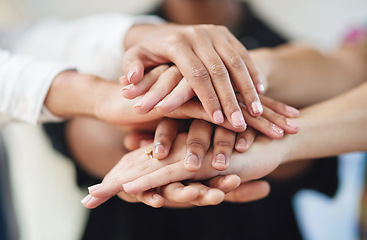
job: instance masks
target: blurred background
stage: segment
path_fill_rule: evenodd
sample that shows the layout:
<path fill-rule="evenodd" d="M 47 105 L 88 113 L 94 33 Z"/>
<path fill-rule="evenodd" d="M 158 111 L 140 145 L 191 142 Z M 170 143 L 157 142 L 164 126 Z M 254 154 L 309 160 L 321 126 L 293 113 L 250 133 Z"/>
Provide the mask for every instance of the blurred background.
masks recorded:
<path fill-rule="evenodd" d="M 79 189 L 75 184 L 75 173 L 71 163 L 62 156 L 54 151 L 40 127 L 34 127 L 19 123 L 10 125 L 3 131 L 9 162 L 10 191 L 8 193 L 15 211 L 17 222 L 15 233 L 19 231 L 21 239 L 32 240 L 68 240 L 79 239 L 85 222 L 89 212 L 81 206 L 80 201 L 87 192 Z M 361 0 L 255 0 L 248 1 L 259 14 L 272 26 L 291 39 L 306 42 L 324 51 L 328 51 L 338 44 L 345 33 L 351 27 L 367 21 L 367 0 Z M 107 1 L 73 0 L 56 1 L 44 0 L 0 0 L 0 24 L 2 28 L 11 28 L 17 24 L 25 22 L 37 21 L 47 18 L 55 18 L 72 19 L 103 12 L 115 12 L 133 14 L 143 14 L 148 12 L 156 6 L 159 0 L 111 0 Z M 6 166 L 1 165 L 3 173 Z"/>

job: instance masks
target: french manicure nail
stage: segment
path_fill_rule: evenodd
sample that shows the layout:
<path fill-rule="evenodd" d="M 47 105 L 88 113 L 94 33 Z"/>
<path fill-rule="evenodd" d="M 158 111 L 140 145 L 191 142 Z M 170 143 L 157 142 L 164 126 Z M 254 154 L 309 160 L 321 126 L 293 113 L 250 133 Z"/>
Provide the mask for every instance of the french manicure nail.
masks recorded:
<path fill-rule="evenodd" d="M 286 111 L 289 113 L 293 114 L 294 116 L 298 116 L 300 113 L 301 112 L 297 109 L 293 107 L 289 106 L 285 106 Z"/>
<path fill-rule="evenodd" d="M 141 107 L 143 104 L 143 100 L 145 99 L 142 99 L 139 101 L 134 105 L 133 104 L 133 108 L 137 107 Z"/>
<path fill-rule="evenodd" d="M 262 83 L 258 83 L 257 85 L 257 89 L 259 94 L 263 94 L 265 90 L 265 89 L 264 85 Z"/>
<path fill-rule="evenodd" d="M 282 135 L 284 132 L 284 130 L 278 126 L 272 123 L 271 126 L 274 131 L 279 135 Z"/>
<path fill-rule="evenodd" d="M 224 121 L 224 117 L 222 111 L 218 110 L 213 113 L 213 117 L 214 123 L 218 124 L 222 124 Z"/>
<path fill-rule="evenodd" d="M 199 160 L 198 156 L 195 156 L 197 155 L 191 153 L 191 154 L 188 155 L 185 160 L 185 164 L 191 164 L 189 165 L 199 166 Z"/>
<path fill-rule="evenodd" d="M 136 69 L 134 68 L 132 69 L 128 72 L 127 77 L 128 80 L 131 84 L 131 79 L 134 74 L 136 73 Z"/>
<path fill-rule="evenodd" d="M 101 186 L 101 184 L 95 184 L 95 185 L 88 187 L 88 191 L 91 192 L 98 190 Z"/>
<path fill-rule="evenodd" d="M 81 200 L 81 203 L 84 205 L 86 205 L 93 197 L 89 194 Z"/>
<path fill-rule="evenodd" d="M 241 127 L 246 126 L 246 123 L 244 118 L 241 112 L 240 111 L 236 111 L 232 113 L 231 117 L 233 126 L 236 127 Z"/>
<path fill-rule="evenodd" d="M 287 125 L 288 125 L 293 128 L 298 129 L 300 126 L 297 122 L 291 119 L 288 119 L 287 117 L 286 121 Z"/>
<path fill-rule="evenodd" d="M 157 143 L 154 147 L 154 154 L 160 154 L 158 153 L 164 154 L 165 152 L 165 148 L 161 143 Z"/>
<path fill-rule="evenodd" d="M 121 91 L 128 90 L 132 89 L 134 86 L 133 84 L 130 84 L 126 86 L 121 89 Z"/>
<path fill-rule="evenodd" d="M 240 152 L 246 151 L 246 145 L 247 143 L 245 139 L 244 138 L 240 138 L 237 142 L 236 146 L 236 150 Z"/>
<path fill-rule="evenodd" d="M 226 158 L 224 154 L 220 153 L 218 153 L 215 158 L 215 163 L 224 164 L 225 166 L 226 162 Z"/>
<path fill-rule="evenodd" d="M 258 101 L 254 101 L 253 103 L 252 101 L 251 107 L 254 114 L 259 115 L 257 114 L 262 114 L 263 110 L 262 104 Z"/>

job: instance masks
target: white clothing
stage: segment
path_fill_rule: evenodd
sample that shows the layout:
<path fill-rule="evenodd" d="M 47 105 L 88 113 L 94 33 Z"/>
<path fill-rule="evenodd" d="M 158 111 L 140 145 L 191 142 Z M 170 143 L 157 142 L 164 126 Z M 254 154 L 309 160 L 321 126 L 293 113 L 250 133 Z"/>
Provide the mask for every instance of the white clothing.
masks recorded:
<path fill-rule="evenodd" d="M 144 16 L 138 17 L 116 14 L 103 14 L 72 21 L 48 20 L 34 26 L 27 31 L 13 44 L 11 53 L 5 50 L 0 50 L 0 128 L 10 121 L 17 120 L 35 124 L 41 121 L 52 121 L 59 120 L 47 111 L 41 111 L 48 90 L 55 76 L 66 69 L 75 68 L 80 72 L 92 74 L 111 79 L 116 79 L 116 69 L 121 69 L 123 50 L 123 41 L 126 33 L 132 25 L 139 23 L 157 23 L 162 21 L 155 17 Z"/>

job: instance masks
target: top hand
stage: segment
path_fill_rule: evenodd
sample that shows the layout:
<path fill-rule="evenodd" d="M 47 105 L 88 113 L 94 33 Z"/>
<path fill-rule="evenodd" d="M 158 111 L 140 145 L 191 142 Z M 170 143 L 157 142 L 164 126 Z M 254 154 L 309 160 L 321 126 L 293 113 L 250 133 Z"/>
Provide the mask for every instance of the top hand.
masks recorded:
<path fill-rule="evenodd" d="M 265 91 L 259 75 L 246 49 L 225 27 L 209 25 L 184 26 L 168 24 L 159 26 L 151 25 L 138 25 L 130 30 L 125 41 L 126 51 L 124 59 L 124 71 L 127 72 L 126 79 L 133 84 L 140 83 L 144 74 L 144 69 L 150 67 L 172 62 L 176 65 L 196 94 L 214 123 L 219 124 L 225 122 L 222 110 L 233 127 L 245 127 L 245 123 L 233 89 L 231 80 L 238 89 L 251 115 L 258 116 L 262 114 L 262 107 L 256 89 L 261 93 Z M 143 106 L 149 103 L 142 101 L 135 106 Z M 175 85 L 171 85 L 166 87 L 172 90 Z M 176 84 L 182 79 L 176 79 Z M 173 73 L 167 73 L 168 77 Z"/>

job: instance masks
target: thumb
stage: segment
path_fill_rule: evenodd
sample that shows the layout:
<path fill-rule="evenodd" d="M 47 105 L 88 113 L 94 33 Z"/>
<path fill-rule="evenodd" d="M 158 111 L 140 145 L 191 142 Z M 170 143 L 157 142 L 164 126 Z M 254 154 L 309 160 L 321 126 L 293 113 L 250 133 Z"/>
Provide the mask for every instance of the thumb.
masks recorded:
<path fill-rule="evenodd" d="M 127 79 L 130 83 L 135 84 L 139 83 L 142 79 L 146 70 L 153 67 L 169 62 L 169 61 L 161 57 L 156 56 L 155 54 L 147 49 L 140 46 L 136 46 L 127 50 L 124 55 L 123 64 L 123 73 L 126 74 Z"/>

